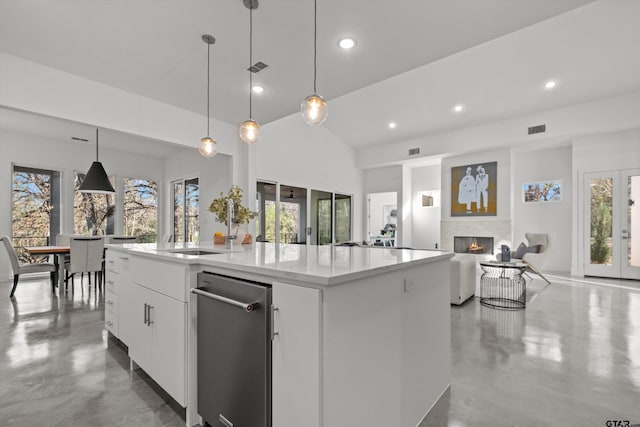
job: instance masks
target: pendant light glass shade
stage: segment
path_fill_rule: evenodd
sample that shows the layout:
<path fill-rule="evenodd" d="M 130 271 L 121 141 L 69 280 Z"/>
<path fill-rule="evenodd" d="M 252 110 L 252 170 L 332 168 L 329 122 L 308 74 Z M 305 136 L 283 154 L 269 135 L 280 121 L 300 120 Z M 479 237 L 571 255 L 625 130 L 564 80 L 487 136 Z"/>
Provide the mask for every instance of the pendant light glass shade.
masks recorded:
<path fill-rule="evenodd" d="M 249 50 L 249 69 L 248 67 L 249 75 L 249 119 L 242 123 L 239 128 L 239 135 L 242 141 L 248 144 L 254 144 L 260 139 L 260 126 L 252 117 L 252 92 L 253 88 L 252 79 L 253 74 L 252 67 L 252 58 L 253 22 L 252 17 L 253 9 L 257 8 L 258 4 L 257 0 L 253 1 L 249 0 L 244 2 L 245 6 L 249 9 L 250 15 L 250 24 L 249 39 L 250 43 Z"/>
<path fill-rule="evenodd" d="M 114 194 L 115 191 L 102 164 L 99 162 L 98 155 L 98 129 L 96 129 L 96 161 L 93 162 L 84 179 L 78 189 L 79 192 L 108 194 Z"/>
<path fill-rule="evenodd" d="M 322 96 L 315 94 L 306 97 L 301 106 L 301 112 L 305 122 L 311 125 L 318 125 L 324 122 L 328 115 L 327 103 Z"/>
<path fill-rule="evenodd" d="M 314 73 L 313 77 L 314 87 L 313 86 L 314 94 L 306 97 L 301 105 L 301 113 L 305 122 L 311 125 L 318 125 L 323 123 L 326 119 L 328 115 L 328 108 L 327 103 L 322 96 L 318 95 L 316 87 L 317 73 L 317 0 L 314 0 Z"/>
<path fill-rule="evenodd" d="M 210 46 L 215 43 L 215 37 L 204 33 L 201 38 L 207 45 L 207 136 L 202 138 L 200 141 L 199 151 L 201 155 L 208 158 L 213 157 L 217 154 L 216 140 L 210 137 L 210 87 Z"/>
<path fill-rule="evenodd" d="M 214 157 L 217 153 L 216 143 L 215 139 L 207 136 L 201 139 L 200 144 L 199 150 L 200 154 L 206 157 Z"/>
<path fill-rule="evenodd" d="M 256 121 L 249 119 L 242 123 L 239 129 L 239 136 L 245 143 L 250 144 L 256 143 L 260 137 L 260 126 Z"/>

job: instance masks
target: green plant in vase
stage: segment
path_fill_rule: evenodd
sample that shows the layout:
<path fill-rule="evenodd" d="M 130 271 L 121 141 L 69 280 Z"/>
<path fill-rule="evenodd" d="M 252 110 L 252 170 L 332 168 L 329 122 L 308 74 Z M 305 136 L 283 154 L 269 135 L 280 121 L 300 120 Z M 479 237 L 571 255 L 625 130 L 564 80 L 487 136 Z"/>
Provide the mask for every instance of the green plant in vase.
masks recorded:
<path fill-rule="evenodd" d="M 238 185 L 233 185 L 228 192 L 227 195 L 221 192 L 219 197 L 213 200 L 208 209 L 211 212 L 215 215 L 217 221 L 224 224 L 228 227 L 228 211 L 229 201 L 232 201 L 234 207 L 233 212 L 232 225 L 234 229 L 234 235 L 237 236 L 240 225 L 249 223 L 252 219 L 256 217 L 258 213 L 250 210 L 242 205 L 242 190 Z"/>

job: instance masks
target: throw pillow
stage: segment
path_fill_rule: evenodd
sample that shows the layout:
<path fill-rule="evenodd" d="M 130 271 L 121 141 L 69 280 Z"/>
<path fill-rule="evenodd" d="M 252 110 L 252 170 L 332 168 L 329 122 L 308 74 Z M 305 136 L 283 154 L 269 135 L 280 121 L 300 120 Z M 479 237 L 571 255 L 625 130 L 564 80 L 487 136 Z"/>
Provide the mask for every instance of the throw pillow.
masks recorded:
<path fill-rule="evenodd" d="M 514 258 L 521 259 L 523 258 L 526 253 L 539 253 L 541 246 L 542 245 L 537 245 L 527 246 L 523 243 L 521 243 L 518 247 L 514 256 Z"/>
<path fill-rule="evenodd" d="M 513 256 L 513 258 L 521 259 L 525 252 L 526 247 L 525 243 L 521 242 L 517 248 Z"/>

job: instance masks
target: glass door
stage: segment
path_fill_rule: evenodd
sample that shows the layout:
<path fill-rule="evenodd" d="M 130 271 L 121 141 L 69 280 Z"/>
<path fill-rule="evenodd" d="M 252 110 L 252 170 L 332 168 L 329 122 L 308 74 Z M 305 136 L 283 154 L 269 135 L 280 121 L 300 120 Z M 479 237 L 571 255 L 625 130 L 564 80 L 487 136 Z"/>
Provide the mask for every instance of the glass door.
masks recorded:
<path fill-rule="evenodd" d="M 317 245 L 331 244 L 333 241 L 332 231 L 333 217 L 333 193 L 315 190 L 311 190 L 311 221 L 312 233 L 310 237 L 311 243 Z"/>
<path fill-rule="evenodd" d="M 173 207 L 172 211 L 173 223 L 173 242 L 199 242 L 199 177 L 189 179 L 176 181 L 172 182 Z"/>
<path fill-rule="evenodd" d="M 640 170 L 620 170 L 585 174 L 585 191 L 584 222 L 585 230 L 584 251 L 585 255 L 584 270 L 585 275 L 617 278 L 640 279 L 640 235 L 634 237 L 640 228 L 640 211 L 637 206 L 640 201 Z"/>
<path fill-rule="evenodd" d="M 60 172 L 56 171 L 24 167 L 14 165 L 12 180 L 12 235 L 13 245 L 21 262 L 26 263 L 36 262 L 23 250 L 23 246 L 41 246 L 53 244 L 56 235 L 60 233 L 60 187 L 61 181 Z"/>
<path fill-rule="evenodd" d="M 280 231 L 280 242 L 286 243 L 306 244 L 307 194 L 307 189 L 303 188 L 286 185 L 280 185 L 280 209 L 279 213 Z"/>

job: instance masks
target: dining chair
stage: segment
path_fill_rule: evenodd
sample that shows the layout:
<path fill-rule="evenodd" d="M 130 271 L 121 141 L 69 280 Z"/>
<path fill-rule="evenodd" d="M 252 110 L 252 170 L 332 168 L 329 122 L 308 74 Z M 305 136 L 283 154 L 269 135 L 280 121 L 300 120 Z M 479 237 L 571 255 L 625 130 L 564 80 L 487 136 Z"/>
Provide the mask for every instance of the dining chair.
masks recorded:
<path fill-rule="evenodd" d="M 20 264 L 17 255 L 9 238 L 5 236 L 0 238 L 5 248 L 9 258 L 14 276 L 13 285 L 10 295 L 10 299 L 13 297 L 21 274 L 37 273 L 44 272 L 50 272 L 52 292 L 55 292 L 56 274 L 56 268 L 54 264 L 50 263 L 42 263 Z"/>
<path fill-rule="evenodd" d="M 83 238 L 75 237 L 70 239 L 70 258 L 69 262 L 65 264 L 65 289 L 68 285 L 69 278 L 71 279 L 73 291 L 74 285 L 74 275 L 77 273 L 94 273 L 94 287 L 102 289 L 102 263 L 104 247 L 104 239 L 101 237 L 85 237 Z"/>

